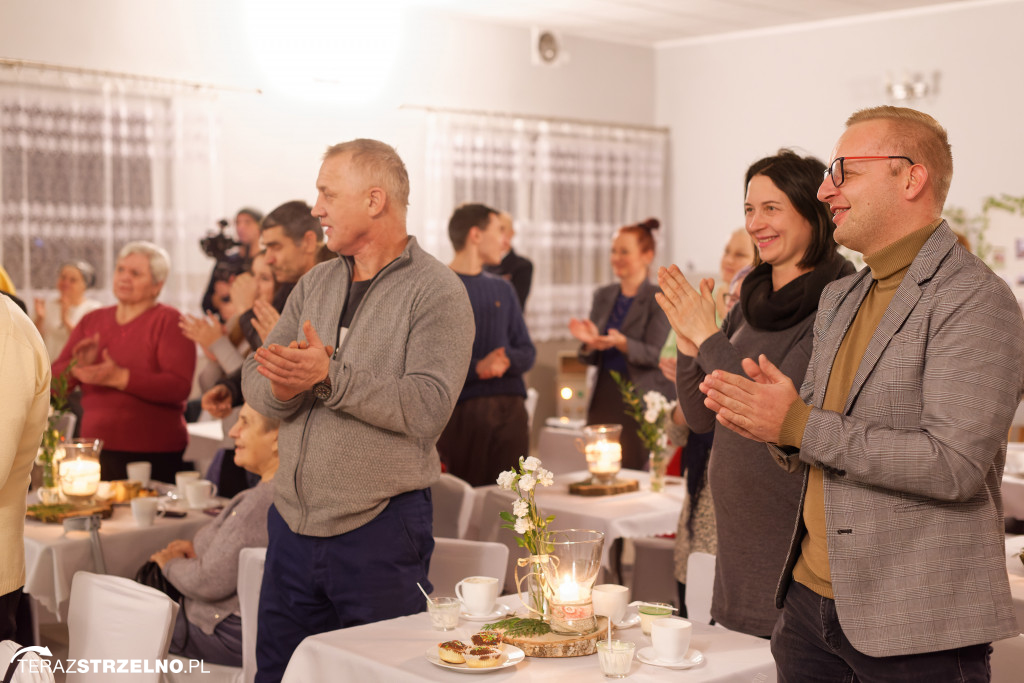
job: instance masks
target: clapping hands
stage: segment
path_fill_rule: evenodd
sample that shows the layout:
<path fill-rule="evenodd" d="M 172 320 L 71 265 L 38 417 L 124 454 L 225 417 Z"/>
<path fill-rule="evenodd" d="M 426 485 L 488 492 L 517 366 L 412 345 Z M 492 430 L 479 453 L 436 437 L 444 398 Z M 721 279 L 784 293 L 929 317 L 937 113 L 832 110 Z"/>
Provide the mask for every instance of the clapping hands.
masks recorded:
<path fill-rule="evenodd" d="M 669 268 L 661 267 L 658 271 L 658 283 L 663 291 L 654 297 L 665 313 L 677 336 L 677 349 L 685 355 L 695 357 L 701 344 L 718 330 L 715 314 L 715 303 L 712 295 L 714 280 L 710 278 L 702 279 L 697 290 L 688 282 L 677 266 L 673 265 Z"/>

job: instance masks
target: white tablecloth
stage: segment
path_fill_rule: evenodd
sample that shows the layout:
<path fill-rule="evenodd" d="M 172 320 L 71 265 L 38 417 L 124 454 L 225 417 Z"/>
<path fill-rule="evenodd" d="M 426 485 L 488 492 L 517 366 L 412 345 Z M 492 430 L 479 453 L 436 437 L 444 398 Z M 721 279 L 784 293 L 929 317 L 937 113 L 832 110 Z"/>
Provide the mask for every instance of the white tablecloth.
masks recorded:
<path fill-rule="evenodd" d="M 1024 520 L 1024 475 L 1019 475 L 1004 473 L 1001 488 L 1003 498 L 1004 512 L 1005 517 L 1012 517 L 1017 519 Z"/>
<path fill-rule="evenodd" d="M 590 529 L 605 533 L 602 564 L 611 577 L 602 580 L 619 581 L 618 570 L 612 550 L 616 539 L 638 538 L 675 533 L 686 490 L 681 478 L 669 477 L 665 491 L 653 494 L 649 488 L 649 473 L 623 469 L 618 478 L 639 480 L 640 489 L 635 492 L 603 496 L 572 495 L 568 491 L 569 484 L 589 479 L 589 473 L 584 470 L 556 476 L 554 486 L 535 488 L 535 498 L 541 514 L 556 516 L 549 529 Z M 516 536 L 511 530 L 501 528 L 500 510 L 512 511 L 513 494 L 496 486 L 475 487 L 474 508 L 466 538 L 504 543 L 509 548 L 510 554 L 505 586 L 507 592 L 515 591 L 515 563 L 526 552 L 516 546 Z"/>
<path fill-rule="evenodd" d="M 69 597 L 73 575 L 80 570 L 95 571 L 89 531 L 64 531 L 62 524 L 49 524 L 27 519 L 25 532 L 26 578 L 25 591 L 53 613 L 59 615 L 62 607 Z M 190 511 L 185 518 L 158 518 L 151 528 L 138 528 L 128 506 L 117 505 L 111 519 L 103 520 L 99 535 L 107 574 L 132 578 L 141 565 L 155 552 L 163 548 L 171 541 L 178 538 L 191 539 L 199 528 L 213 519 L 200 511 Z"/>
<path fill-rule="evenodd" d="M 447 670 L 430 663 L 425 657 L 426 648 L 454 638 L 465 640 L 483 624 L 463 620 L 455 631 L 443 632 L 432 630 L 427 613 L 330 632 L 305 639 L 293 654 L 283 679 L 284 683 L 307 683 L 313 681 L 382 681 L 466 681 L 464 672 Z M 671 681 L 733 683 L 768 683 L 777 679 L 768 641 L 716 627 L 695 624 L 691 647 L 701 650 L 705 658 L 703 663 L 687 671 L 671 670 L 644 664 L 634 658 L 629 681 Z M 489 672 L 488 681 L 542 682 L 604 681 L 596 655 L 569 658 L 526 658 L 522 663 L 503 671 Z M 636 627 L 615 632 L 618 638 L 636 643 L 637 650 L 651 645 L 651 640 Z M 501 599 L 509 605 L 517 604 L 516 597 Z"/>
<path fill-rule="evenodd" d="M 218 449 L 233 447 L 233 440 L 227 439 L 224 433 L 221 420 L 214 420 L 186 424 L 189 435 L 189 442 L 183 457 L 184 461 L 193 463 L 197 469 L 204 477 Z"/>

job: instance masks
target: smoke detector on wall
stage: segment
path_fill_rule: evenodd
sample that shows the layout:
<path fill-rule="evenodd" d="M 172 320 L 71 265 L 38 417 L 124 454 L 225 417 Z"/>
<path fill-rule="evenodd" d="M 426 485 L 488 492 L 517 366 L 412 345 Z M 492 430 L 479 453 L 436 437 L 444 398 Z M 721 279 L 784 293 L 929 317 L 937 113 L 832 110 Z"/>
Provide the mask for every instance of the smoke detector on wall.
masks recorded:
<path fill-rule="evenodd" d="M 568 59 L 568 54 L 563 47 L 562 40 L 559 34 L 550 30 L 534 27 L 531 33 L 532 40 L 531 47 L 531 56 L 533 65 L 557 66 L 565 63 Z"/>

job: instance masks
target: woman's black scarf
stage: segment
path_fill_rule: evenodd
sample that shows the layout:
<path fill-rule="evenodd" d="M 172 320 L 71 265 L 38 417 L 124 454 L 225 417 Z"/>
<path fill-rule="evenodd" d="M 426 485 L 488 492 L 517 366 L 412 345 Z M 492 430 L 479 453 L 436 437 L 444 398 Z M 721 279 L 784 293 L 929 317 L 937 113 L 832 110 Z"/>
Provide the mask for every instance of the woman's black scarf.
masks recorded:
<path fill-rule="evenodd" d="M 852 263 L 835 252 L 830 259 L 820 264 L 810 271 L 801 275 L 777 291 L 772 290 L 772 266 L 767 263 L 761 263 L 748 274 L 742 283 L 740 304 L 746 322 L 758 330 L 779 331 L 792 327 L 816 311 L 821 294 L 826 285 L 844 276 L 853 274 L 856 270 Z"/>

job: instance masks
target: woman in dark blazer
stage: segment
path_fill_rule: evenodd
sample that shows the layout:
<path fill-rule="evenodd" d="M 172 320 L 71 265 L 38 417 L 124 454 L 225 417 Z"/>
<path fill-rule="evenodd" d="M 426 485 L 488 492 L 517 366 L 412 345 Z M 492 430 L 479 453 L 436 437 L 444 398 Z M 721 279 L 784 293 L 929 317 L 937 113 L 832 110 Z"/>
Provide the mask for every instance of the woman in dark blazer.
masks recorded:
<path fill-rule="evenodd" d="M 659 227 L 659 220 L 651 218 L 639 224 L 621 227 L 617 232 L 611 249 L 611 267 L 619 283 L 603 286 L 596 291 L 588 320 L 571 319 L 569 326 L 571 333 L 583 343 L 578 354 L 582 361 L 597 366 L 597 379 L 591 394 L 587 417 L 588 424 L 622 424 L 622 467 L 632 469 L 643 469 L 648 459 L 648 454 L 637 434 L 639 426 L 628 414 L 618 388 L 610 374 L 613 369 L 632 381 L 641 395 L 649 391 L 658 391 L 671 401 L 675 398 L 675 387 L 659 371 L 659 354 L 670 329 L 667 317 L 655 301 L 656 286 L 649 282 L 650 267 L 655 255 L 653 232 Z"/>

